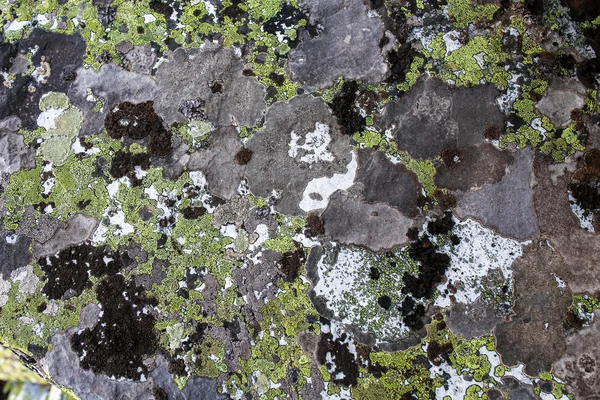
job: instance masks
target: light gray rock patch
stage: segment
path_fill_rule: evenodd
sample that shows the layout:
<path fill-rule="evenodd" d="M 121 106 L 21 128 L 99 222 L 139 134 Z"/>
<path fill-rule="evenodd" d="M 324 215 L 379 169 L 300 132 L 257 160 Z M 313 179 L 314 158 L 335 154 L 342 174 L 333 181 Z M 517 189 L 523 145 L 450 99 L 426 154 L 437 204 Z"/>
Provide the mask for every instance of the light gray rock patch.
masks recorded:
<path fill-rule="evenodd" d="M 351 149 L 348 138 L 343 136 L 335 119 L 329 111 L 323 100 L 307 95 L 295 97 L 287 103 L 279 102 L 272 105 L 268 110 L 264 129 L 257 131 L 245 146 L 253 151 L 253 156 L 245 169 L 250 191 L 254 194 L 263 197 L 270 197 L 274 190 L 280 198 L 274 208 L 281 213 L 292 215 L 305 215 L 298 206 L 303 197 L 303 192 L 311 180 L 322 177 L 330 177 L 336 174 L 345 173 L 352 158 Z M 317 131 L 318 123 L 327 126 L 330 139 L 327 150 L 332 156 L 332 162 L 318 158 L 311 162 L 302 159 L 302 155 L 291 156 L 294 142 L 292 134 L 299 137 L 296 142 L 306 144 L 308 134 Z"/>
<path fill-rule="evenodd" d="M 89 239 L 96 228 L 98 222 L 95 219 L 82 214 L 77 214 L 67 221 L 67 227 L 58 229 L 52 238 L 44 243 L 34 243 L 33 249 L 35 257 L 38 258 L 55 254 L 61 250 L 70 246 L 81 243 Z"/>
<path fill-rule="evenodd" d="M 247 77 L 242 74 L 243 61 L 232 51 L 207 44 L 203 49 L 178 49 L 168 55 L 168 61 L 163 62 L 157 69 L 156 78 L 158 89 L 155 105 L 156 112 L 170 125 L 174 122 L 185 122 L 188 118 L 179 110 L 186 101 L 196 101 L 201 111 L 197 111 L 202 119 L 206 119 L 215 126 L 236 124 L 242 126 L 254 126 L 261 118 L 266 107 L 265 98 L 266 90 L 256 77 Z M 218 91 L 215 82 L 221 86 Z"/>
<path fill-rule="evenodd" d="M 556 78 L 551 81 L 546 94 L 535 106 L 541 113 L 549 117 L 550 121 L 554 124 L 556 128 L 565 128 L 569 125 L 572 111 L 583 107 L 586 94 L 586 88 L 578 80 L 567 78 Z"/>
<path fill-rule="evenodd" d="M 289 69 L 294 79 L 299 81 L 309 89 L 323 88 L 332 85 L 337 78 L 341 76 L 348 80 L 357 79 L 372 83 L 380 82 L 387 72 L 387 66 L 378 44 L 380 40 L 384 35 L 384 24 L 378 16 L 369 16 L 362 0 L 337 0 L 333 1 L 313 0 L 301 0 L 298 5 L 309 10 L 311 23 L 318 23 L 322 28 L 319 34 L 312 39 L 304 38 L 298 46 L 290 52 L 289 61 Z"/>
<path fill-rule="evenodd" d="M 77 72 L 77 77 L 69 91 L 68 96 L 73 104 L 83 112 L 83 122 L 80 134 L 84 136 L 100 132 L 104 127 L 104 121 L 107 114 L 116 104 L 123 102 L 140 103 L 153 100 L 157 88 L 153 79 L 149 76 L 127 71 L 113 64 L 104 64 L 97 73 L 92 69 L 80 68 Z M 93 110 L 98 99 L 103 103 L 102 109 L 97 112 Z"/>
<path fill-rule="evenodd" d="M 507 172 L 501 181 L 495 184 L 485 184 L 480 190 L 469 192 L 456 191 L 457 205 L 454 213 L 462 219 L 472 217 L 480 221 L 484 225 L 494 229 L 501 235 L 523 240 L 538 236 L 539 230 L 533 202 L 533 149 L 527 148 L 514 154 L 514 163 L 507 168 Z"/>

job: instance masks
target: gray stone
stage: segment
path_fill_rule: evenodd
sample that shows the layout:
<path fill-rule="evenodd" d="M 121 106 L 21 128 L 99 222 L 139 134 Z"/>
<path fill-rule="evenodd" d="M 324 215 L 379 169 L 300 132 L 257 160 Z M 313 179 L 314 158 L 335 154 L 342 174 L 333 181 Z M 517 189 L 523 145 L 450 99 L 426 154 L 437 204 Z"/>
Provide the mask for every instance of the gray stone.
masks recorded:
<path fill-rule="evenodd" d="M 207 43 L 203 49 L 179 49 L 169 54 L 169 59 L 159 66 L 156 73 L 156 81 L 158 89 L 155 105 L 156 111 L 165 121 L 169 125 L 174 122 L 185 122 L 188 118 L 179 110 L 184 102 L 199 100 L 202 105 L 204 117 L 215 126 L 228 125 L 253 126 L 260 120 L 266 107 L 265 99 L 266 91 L 263 85 L 259 83 L 256 77 L 247 77 L 242 74 L 243 62 L 232 50 L 220 48 Z M 213 93 L 213 84 L 217 82 L 222 85 L 221 90 Z"/>
<path fill-rule="evenodd" d="M 385 203 L 400 210 L 403 214 L 409 217 L 413 217 L 417 216 L 418 212 L 416 201 L 422 190 L 414 173 L 410 171 L 402 164 L 395 164 L 387 158 L 384 153 L 371 149 L 358 151 L 358 168 L 356 181 L 362 184 L 362 194 L 367 202 L 376 203 Z"/>
<path fill-rule="evenodd" d="M 198 170 L 202 171 L 206 178 L 209 192 L 218 197 L 228 200 L 237 195 L 237 190 L 244 176 L 245 167 L 235 161 L 235 156 L 237 152 L 241 150 L 243 146 L 236 129 L 230 126 L 225 126 L 218 128 L 209 135 L 208 142 L 208 147 L 200 149 L 191 154 L 187 167 L 191 171 Z"/>
<path fill-rule="evenodd" d="M 58 384 L 71 388 L 78 397 L 83 400 L 102 400 L 109 398 L 127 400 L 145 400 L 154 399 L 153 391 L 156 387 L 162 389 L 168 394 L 169 399 L 182 400 L 207 400 L 217 399 L 216 382 L 211 379 L 195 377 L 189 380 L 185 388 L 181 391 L 177 386 L 172 376 L 168 371 L 168 361 L 162 356 L 157 356 L 154 368 L 144 382 L 140 381 L 119 380 L 87 370 L 83 370 L 80 366 L 79 356 L 71 349 L 70 336 L 80 329 L 90 328 L 96 323 L 100 310 L 97 305 L 91 304 L 82 310 L 82 320 L 81 325 L 56 335 L 52 339 L 52 348 L 40 362 L 41 366 L 49 373 Z"/>
<path fill-rule="evenodd" d="M 495 229 L 499 234 L 521 240 L 537 236 L 539 232 L 536 215 L 533 204 L 533 150 L 526 148 L 514 154 L 515 160 L 501 181 L 495 184 L 485 184 L 480 190 L 468 192 L 454 191 L 457 200 L 456 215 L 463 219 L 468 217 L 472 217 L 480 221 L 483 225 Z"/>
<path fill-rule="evenodd" d="M 279 102 L 272 105 L 268 110 L 264 129 L 256 132 L 246 145 L 254 154 L 247 166 L 246 173 L 250 190 L 253 194 L 264 197 L 270 197 L 275 190 L 281 195 L 275 207 L 277 211 L 292 215 L 303 215 L 304 211 L 299 206 L 304 191 L 310 181 L 317 178 L 345 172 L 351 159 L 351 149 L 348 139 L 341 134 L 338 124 L 322 100 L 308 95 L 295 97 L 287 103 Z M 294 158 L 290 155 L 293 135 L 298 136 L 298 143 L 306 144 L 307 134 L 317 131 L 319 124 L 326 125 L 331 142 L 326 147 L 331 156 L 332 161 L 317 157 L 312 161 L 303 157 L 310 157 L 316 155 L 310 151 L 299 153 Z"/>
<path fill-rule="evenodd" d="M 82 214 L 76 214 L 67 221 L 67 227 L 58 229 L 52 238 L 43 243 L 34 243 L 33 250 L 35 257 L 38 258 L 55 254 L 61 250 L 70 246 L 81 243 L 89 239 L 96 228 L 98 222 L 95 219 Z"/>
<path fill-rule="evenodd" d="M 483 133 L 486 127 L 495 126 L 500 128 L 504 126 L 504 117 L 494 100 L 499 96 L 498 90 L 490 84 L 472 87 L 451 88 L 439 79 L 433 78 L 422 78 L 405 94 L 398 100 L 387 104 L 382 115 L 376 118 L 377 124 L 384 129 L 391 128 L 400 149 L 405 150 L 415 158 L 432 158 L 440 154 L 443 149 L 451 147 L 460 148 L 483 143 Z"/>
<path fill-rule="evenodd" d="M 485 303 L 481 298 L 470 304 L 458 303 L 451 306 L 446 312 L 446 319 L 449 329 L 454 333 L 461 336 L 467 340 L 487 334 L 496 326 L 503 322 L 503 318 L 499 317 L 495 315 L 493 306 Z"/>
<path fill-rule="evenodd" d="M 371 83 L 381 82 L 387 71 L 387 65 L 377 44 L 384 35 L 384 26 L 379 16 L 368 16 L 366 7 L 361 0 L 337 0 L 333 1 L 313 0 L 304 0 L 299 2 L 300 6 L 307 7 L 310 11 L 310 19 L 312 23 L 318 22 L 323 28 L 315 38 L 304 39 L 297 48 L 291 51 L 289 57 L 289 69 L 294 79 L 300 81 L 309 89 L 323 88 L 332 85 L 337 78 L 342 76 L 346 79 L 358 79 Z"/>
<path fill-rule="evenodd" d="M 379 203 L 373 204 L 365 204 L 355 197 L 344 191 L 338 191 L 331 196 L 329 205 L 322 215 L 325 226 L 325 232 L 332 240 L 341 244 L 359 246 L 378 252 L 398 247 L 408 241 L 406 235 L 407 231 L 413 224 L 412 220 L 388 205 Z"/>
<path fill-rule="evenodd" d="M 598 345 L 598 337 L 600 337 L 600 311 L 596 310 L 594 314 L 594 320 L 591 325 L 573 334 L 567 338 L 567 347 L 564 356 L 554 364 L 554 370 L 556 377 L 566 382 L 566 387 L 569 393 L 573 395 L 578 399 L 597 399 L 600 392 L 600 348 Z"/>
<path fill-rule="evenodd" d="M 580 82 L 574 79 L 566 78 L 556 78 L 551 81 L 546 94 L 535 106 L 541 113 L 549 117 L 550 121 L 554 124 L 556 128 L 566 128 L 571 120 L 571 112 L 584 106 L 584 100 L 586 96 L 586 89 Z"/>
<path fill-rule="evenodd" d="M 77 72 L 77 77 L 70 89 L 68 95 L 74 105 L 83 112 L 83 122 L 80 132 L 81 136 L 97 133 L 103 130 L 105 117 L 112 108 L 122 102 L 140 103 L 153 100 L 157 89 L 154 80 L 149 76 L 127 71 L 113 64 L 104 64 L 97 73 L 92 69 L 80 68 Z M 87 89 L 91 89 L 91 93 L 103 103 L 103 108 L 98 112 L 93 110 L 96 105 L 96 100 L 88 99 L 89 93 Z"/>

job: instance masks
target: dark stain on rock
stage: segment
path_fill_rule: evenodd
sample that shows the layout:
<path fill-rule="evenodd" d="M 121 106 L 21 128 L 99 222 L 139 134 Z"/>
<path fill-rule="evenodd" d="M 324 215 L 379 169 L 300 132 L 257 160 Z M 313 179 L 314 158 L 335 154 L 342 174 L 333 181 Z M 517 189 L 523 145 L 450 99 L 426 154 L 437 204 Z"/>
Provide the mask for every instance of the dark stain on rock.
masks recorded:
<path fill-rule="evenodd" d="M 155 319 L 150 313 L 153 307 L 158 304 L 156 300 L 145 295 L 142 287 L 126 281 L 122 275 L 113 275 L 106 278 L 99 283 L 96 290 L 98 300 L 102 306 L 103 313 L 96 325 L 72 336 L 71 343 L 73 350 L 79 354 L 82 368 L 107 375 L 135 380 L 139 380 L 142 374 L 148 377 L 148 370 L 143 361 L 144 355 L 154 355 L 158 348 L 158 339 L 154 327 Z"/>
<path fill-rule="evenodd" d="M 324 223 L 320 216 L 317 213 L 311 212 L 307 216 L 307 226 L 304 233 L 309 237 L 316 237 L 325 233 Z"/>
<path fill-rule="evenodd" d="M 132 182 L 133 186 L 138 186 L 142 181 L 136 178 L 135 167 L 137 166 L 144 170 L 148 170 L 150 167 L 150 156 L 146 153 L 139 153 L 133 154 L 119 150 L 113 157 L 109 173 L 116 179 L 121 178 L 125 176 L 129 177 Z"/>
<path fill-rule="evenodd" d="M 182 214 L 185 219 L 191 220 L 196 219 L 202 216 L 207 212 L 206 208 L 202 207 L 203 206 L 198 207 L 194 207 L 190 206 L 191 207 L 187 207 L 182 210 Z"/>
<path fill-rule="evenodd" d="M 500 150 L 487 142 L 477 146 L 470 146 L 462 149 L 450 148 L 442 151 L 442 164 L 437 170 L 435 177 L 435 182 L 438 187 L 453 190 L 458 190 L 467 191 L 474 187 L 480 187 L 486 184 L 498 183 L 505 176 L 506 168 L 514 162 L 514 158 L 508 151 Z"/>
<path fill-rule="evenodd" d="M 305 256 L 300 243 L 296 243 L 296 250 L 292 252 L 287 252 L 283 254 L 279 262 L 279 268 L 284 277 L 284 280 L 288 282 L 292 282 L 298 277 L 299 271 L 302 265 L 305 260 Z"/>
<path fill-rule="evenodd" d="M 163 124 L 162 120 L 154 110 L 152 101 L 148 101 L 140 104 L 135 104 L 128 102 L 124 102 L 119 104 L 108 113 L 105 119 L 105 127 L 109 136 L 115 139 L 119 139 L 126 138 L 134 140 L 139 140 L 149 137 L 147 147 L 149 154 L 155 156 L 164 156 L 168 154 L 172 151 L 172 133 L 166 130 Z"/>

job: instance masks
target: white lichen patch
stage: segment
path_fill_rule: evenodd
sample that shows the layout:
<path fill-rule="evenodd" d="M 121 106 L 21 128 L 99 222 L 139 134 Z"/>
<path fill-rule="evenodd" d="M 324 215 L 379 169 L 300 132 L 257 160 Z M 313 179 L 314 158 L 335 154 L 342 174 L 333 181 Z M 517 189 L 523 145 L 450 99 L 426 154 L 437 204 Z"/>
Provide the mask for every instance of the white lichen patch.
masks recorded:
<path fill-rule="evenodd" d="M 405 336 L 408 329 L 404 324 L 397 307 L 391 307 L 387 310 L 378 305 L 378 298 L 383 295 L 388 295 L 394 304 L 398 304 L 403 297 L 401 292 L 402 286 L 402 278 L 405 272 L 414 268 L 407 257 L 399 257 L 394 264 L 388 263 L 372 253 L 362 250 L 343 247 L 334 245 L 333 250 L 324 254 L 318 262 L 317 269 L 319 280 L 313 289 L 316 295 L 325 299 L 327 306 L 343 324 L 351 324 L 376 335 L 379 340 L 384 341 L 397 339 Z M 370 277 L 371 267 L 377 268 L 380 273 L 379 279 L 375 280 Z"/>
<path fill-rule="evenodd" d="M 514 103 L 518 98 L 521 92 L 521 86 L 518 82 L 523 75 L 520 73 L 513 72 L 509 72 L 509 66 L 505 66 L 506 70 L 511 74 L 511 78 L 507 80 L 508 85 L 504 93 L 503 93 L 496 99 L 496 103 L 497 103 L 501 111 L 507 115 L 511 113 L 512 107 Z"/>
<path fill-rule="evenodd" d="M 587 212 L 577 204 L 576 199 L 569 192 L 569 201 L 570 207 L 572 211 L 577 217 L 581 228 L 587 230 L 588 232 L 595 233 L 595 230 L 593 226 L 593 213 Z"/>
<path fill-rule="evenodd" d="M 442 36 L 446 47 L 446 51 L 445 56 L 447 56 L 452 52 L 456 50 L 457 50 L 463 46 L 459 39 L 460 38 L 460 34 L 458 31 L 454 30 L 446 33 Z"/>
<path fill-rule="evenodd" d="M 448 287 L 449 283 L 459 289 L 453 295 L 455 301 L 463 303 L 471 303 L 481 296 L 481 280 L 490 273 L 495 271 L 499 272 L 504 279 L 510 281 L 512 274 L 511 266 L 514 260 L 522 255 L 522 248 L 525 243 L 503 237 L 473 220 L 468 219 L 462 222 L 458 221 L 452 231 L 460 238 L 460 244 L 453 246 L 445 245 L 440 249 L 450 256 L 451 262 L 446 274 L 446 281 L 437 288 L 440 294 L 435 301 L 436 306 L 445 307 L 451 304 Z"/>
<path fill-rule="evenodd" d="M 353 185 L 358 165 L 357 162 L 357 155 L 353 151 L 352 159 L 348 165 L 345 173 L 334 174 L 331 178 L 327 177 L 323 177 L 314 179 L 309 182 L 304 190 L 302 199 L 298 206 L 305 212 L 326 208 L 329 202 L 329 198 L 335 191 L 347 189 Z"/>
<path fill-rule="evenodd" d="M 331 142 L 330 130 L 329 126 L 320 122 L 315 122 L 315 131 L 309 132 L 305 135 L 303 144 L 299 144 L 302 138 L 293 131 L 291 133 L 291 138 L 289 145 L 288 155 L 293 158 L 297 158 L 300 154 L 299 160 L 303 162 L 311 164 L 320 161 L 330 162 L 334 161 L 334 156 L 329 150 L 329 145 Z"/>

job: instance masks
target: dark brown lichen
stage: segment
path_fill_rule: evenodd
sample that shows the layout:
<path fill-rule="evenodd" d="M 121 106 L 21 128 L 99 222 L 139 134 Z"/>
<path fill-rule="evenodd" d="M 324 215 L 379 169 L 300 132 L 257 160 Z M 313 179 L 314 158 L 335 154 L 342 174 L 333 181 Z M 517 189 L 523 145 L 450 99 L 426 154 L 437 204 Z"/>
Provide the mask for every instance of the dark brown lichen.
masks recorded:
<path fill-rule="evenodd" d="M 43 289 L 44 294 L 50 299 L 60 299 L 67 295 L 79 296 L 85 289 L 91 288 L 92 284 L 89 278 L 90 276 L 101 277 L 106 274 L 113 274 L 118 272 L 121 267 L 120 257 L 118 253 L 105 246 L 95 247 L 89 243 L 85 243 L 77 246 L 72 246 L 60 251 L 53 256 L 39 258 L 38 262 L 46 276 L 46 282 Z"/>
<path fill-rule="evenodd" d="M 235 161 L 240 165 L 247 165 L 250 161 L 252 159 L 253 151 L 249 149 L 245 148 L 244 148 L 240 150 L 235 154 Z"/>
<path fill-rule="evenodd" d="M 158 339 L 154 326 L 155 320 L 151 313 L 154 306 L 158 304 L 156 300 L 145 295 L 143 287 L 135 285 L 131 282 L 126 282 L 122 275 L 112 275 L 101 281 L 96 289 L 97 298 L 102 307 L 102 314 L 95 326 L 74 334 L 71 339 L 72 348 L 80 357 L 82 368 L 98 373 L 135 380 L 139 380 L 142 375 L 148 376 L 148 369 L 144 362 L 144 355 L 154 355 L 158 347 Z"/>

